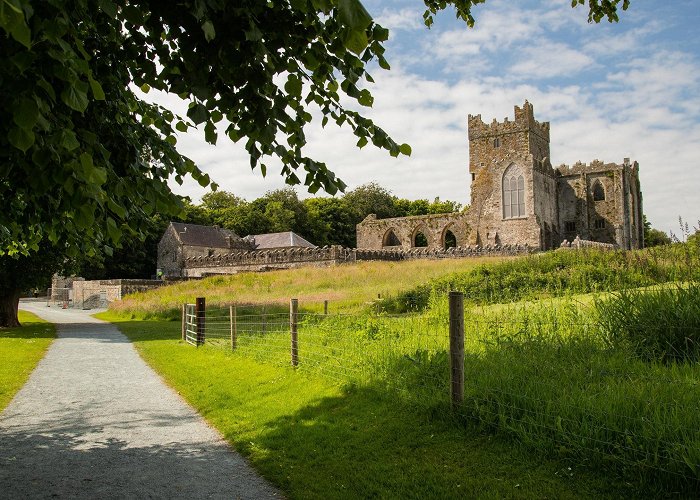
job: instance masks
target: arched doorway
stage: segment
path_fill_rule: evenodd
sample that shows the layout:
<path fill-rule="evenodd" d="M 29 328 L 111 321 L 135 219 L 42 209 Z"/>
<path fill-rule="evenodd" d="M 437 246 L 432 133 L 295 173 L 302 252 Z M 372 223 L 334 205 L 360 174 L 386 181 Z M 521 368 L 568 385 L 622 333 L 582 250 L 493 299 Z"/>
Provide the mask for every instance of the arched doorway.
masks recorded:
<path fill-rule="evenodd" d="M 444 231 L 443 238 L 443 248 L 446 249 L 453 248 L 457 247 L 457 240 L 455 235 L 449 227 Z"/>

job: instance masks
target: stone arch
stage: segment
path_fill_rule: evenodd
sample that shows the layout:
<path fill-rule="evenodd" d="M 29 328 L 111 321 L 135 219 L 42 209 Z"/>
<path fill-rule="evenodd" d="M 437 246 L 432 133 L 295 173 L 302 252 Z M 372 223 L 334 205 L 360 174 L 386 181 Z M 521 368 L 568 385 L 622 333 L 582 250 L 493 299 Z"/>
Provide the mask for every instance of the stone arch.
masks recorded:
<path fill-rule="evenodd" d="M 400 246 L 401 244 L 399 239 L 396 235 L 394 228 L 389 228 L 384 235 L 382 241 L 382 246 L 387 247 Z"/>
<path fill-rule="evenodd" d="M 596 179 L 593 184 L 592 188 L 593 200 L 596 201 L 605 201 L 606 195 L 604 187 L 600 181 Z"/>
<path fill-rule="evenodd" d="M 502 180 L 502 195 L 503 219 L 526 217 L 525 204 L 525 178 L 521 168 L 515 164 L 511 164 L 504 172 Z"/>
<path fill-rule="evenodd" d="M 418 247 L 429 247 L 430 245 L 429 233 L 428 229 L 425 224 L 421 224 L 415 228 L 411 236 L 411 247 L 415 248 Z"/>
<path fill-rule="evenodd" d="M 454 232 L 454 223 L 449 223 L 443 230 L 441 237 L 441 247 L 444 249 L 453 248 L 458 246 L 457 238 Z"/>

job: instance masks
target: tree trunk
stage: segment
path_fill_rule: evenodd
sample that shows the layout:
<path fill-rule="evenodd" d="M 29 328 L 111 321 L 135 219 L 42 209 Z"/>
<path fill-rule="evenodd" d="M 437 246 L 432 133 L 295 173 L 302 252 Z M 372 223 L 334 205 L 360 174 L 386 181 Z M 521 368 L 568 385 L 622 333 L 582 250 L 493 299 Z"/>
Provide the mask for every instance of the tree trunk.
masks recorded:
<path fill-rule="evenodd" d="M 21 290 L 0 290 L 0 327 L 16 327 L 21 326 L 18 320 L 18 307 Z"/>

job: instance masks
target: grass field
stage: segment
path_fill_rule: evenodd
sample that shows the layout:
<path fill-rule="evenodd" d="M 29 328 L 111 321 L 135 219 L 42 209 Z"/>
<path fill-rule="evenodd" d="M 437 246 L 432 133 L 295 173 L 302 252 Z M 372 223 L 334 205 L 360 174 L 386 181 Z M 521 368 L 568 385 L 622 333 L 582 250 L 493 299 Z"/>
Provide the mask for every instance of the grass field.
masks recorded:
<path fill-rule="evenodd" d="M 19 315 L 19 321 L 23 326 L 15 328 L 0 329 L 0 411 L 6 407 L 19 389 L 23 386 L 30 374 L 42 357 L 55 336 L 55 327 L 34 315 L 20 310 Z"/>
<path fill-rule="evenodd" d="M 387 296 L 411 289 L 422 283 L 453 272 L 468 271 L 481 264 L 503 260 L 499 258 L 476 258 L 472 259 L 420 260 L 404 262 L 365 262 L 328 268 L 305 268 L 262 273 L 243 273 L 233 276 L 218 276 L 171 285 L 151 292 L 130 295 L 120 302 L 109 306 L 112 311 L 130 319 L 178 319 L 181 305 L 186 302 L 192 303 L 196 297 L 206 297 L 208 304 L 213 306 L 231 303 L 263 303 L 276 304 L 286 307 L 290 298 L 298 298 L 303 307 L 312 311 L 321 311 L 324 299 L 329 301 L 331 311 L 357 312 L 365 309 L 368 303 Z"/>
<path fill-rule="evenodd" d="M 190 283 L 193 294 L 207 297 L 207 345 L 197 349 L 179 342 L 179 322 L 127 321 L 132 317 L 176 317 L 172 306 L 185 299 L 186 284 L 165 288 L 120 304 L 107 314 L 134 340 L 143 356 L 270 478 L 293 497 L 346 496 L 439 496 L 524 497 L 608 496 L 612 497 L 688 495 L 700 488 L 700 365 L 696 362 L 700 340 L 699 274 L 700 248 L 678 245 L 652 252 L 610 253 L 551 253 L 500 262 L 469 261 L 460 269 L 441 267 L 445 262 L 370 263 L 327 269 L 221 277 Z M 466 291 L 465 402 L 457 411 L 450 410 L 446 290 Z M 299 369 L 290 369 L 287 300 L 292 296 L 300 297 Z M 230 353 L 228 307 L 216 309 L 226 303 L 277 303 L 277 307 L 240 308 L 236 354 Z M 326 291 L 335 293 L 336 316 L 318 315 Z M 342 481 L 338 484 L 317 479 L 309 464 Z M 501 457 L 495 476 L 485 464 Z M 525 481 L 522 470 L 533 470 L 534 484 Z M 378 465 L 362 462 L 362 456 L 377 457 Z M 414 311 L 393 317 L 379 311 Z M 503 477 L 517 477 L 511 490 Z M 263 288 L 250 284 L 255 278 L 267 283 Z M 378 427 L 366 416 L 381 415 Z M 412 449 L 420 463 L 405 457 Z M 633 313 L 635 323 L 620 328 Z"/>
<path fill-rule="evenodd" d="M 439 416 L 387 393 L 384 387 L 371 385 L 340 385 L 312 372 L 294 372 L 288 368 L 230 354 L 222 350 L 207 347 L 196 349 L 178 340 L 179 324 L 172 322 L 144 321 L 123 321 L 116 324 L 135 344 L 142 356 L 267 478 L 292 498 L 621 498 L 632 491 L 628 485 L 586 469 L 578 462 L 533 455 L 509 436 L 488 433 L 445 416 Z"/>

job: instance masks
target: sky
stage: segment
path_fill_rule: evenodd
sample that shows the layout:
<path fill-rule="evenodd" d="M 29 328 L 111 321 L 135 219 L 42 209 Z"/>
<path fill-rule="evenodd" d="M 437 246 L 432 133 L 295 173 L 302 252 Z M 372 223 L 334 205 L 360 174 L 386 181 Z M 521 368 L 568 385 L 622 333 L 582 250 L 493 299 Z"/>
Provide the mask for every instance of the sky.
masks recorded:
<path fill-rule="evenodd" d="M 411 157 L 394 158 L 370 145 L 360 150 L 349 128 L 329 125 L 321 130 L 319 118 L 307 129 L 307 155 L 324 162 L 352 189 L 369 182 L 376 182 L 400 198 L 453 200 L 465 205 L 469 203 L 467 116 L 481 114 L 484 121 L 513 119 L 513 106 L 532 102 L 537 121 L 550 121 L 552 165 L 597 161 L 621 163 L 625 157 L 639 163 L 644 212 L 654 227 L 680 236 L 679 216 L 692 227 L 700 226 L 700 4 L 695 0 L 632 0 L 629 10 L 620 14 L 620 23 L 588 24 L 586 8 L 571 9 L 571 0 L 489 0 L 473 9 L 477 25 L 471 30 L 449 10 L 438 15 L 431 30 L 422 25 L 423 3 L 418 0 L 364 0 L 365 7 L 379 24 L 391 29 L 385 55 L 392 67 L 388 72 L 374 65 L 370 71 L 376 83 L 367 85 L 375 98 L 373 107 L 362 110 L 400 143 L 409 142 L 413 150 Z M 196 162 L 223 189 L 249 200 L 285 185 L 277 169 L 270 165 L 265 179 L 258 170 L 251 171 L 245 149 L 222 136 L 215 147 L 204 142 L 203 133 L 191 132 L 178 136 L 178 149 Z M 180 186 L 172 182 L 173 191 L 198 201 L 207 192 L 191 180 Z M 160 96 L 155 99 L 177 109 L 176 98 Z M 296 189 L 301 197 L 310 196 L 301 185 Z"/>

